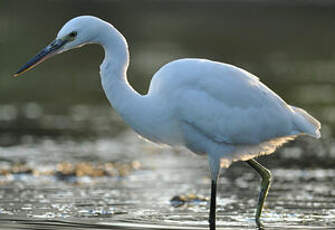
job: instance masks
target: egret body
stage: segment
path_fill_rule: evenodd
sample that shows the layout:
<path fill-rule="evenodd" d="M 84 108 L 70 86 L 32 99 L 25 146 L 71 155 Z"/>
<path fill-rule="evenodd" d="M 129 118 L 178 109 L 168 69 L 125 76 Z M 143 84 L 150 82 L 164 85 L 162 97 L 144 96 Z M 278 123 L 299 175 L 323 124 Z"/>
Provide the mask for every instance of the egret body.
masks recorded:
<path fill-rule="evenodd" d="M 320 123 L 302 109 L 289 105 L 262 83 L 257 77 L 242 69 L 228 64 L 202 59 L 182 59 L 171 62 L 165 65 L 153 76 L 148 93 L 140 96 L 129 84 L 126 75 L 129 62 L 129 56 L 127 42 L 120 32 L 110 24 L 93 16 L 81 16 L 68 21 L 59 32 L 56 39 L 25 65 L 14 75 L 17 76 L 30 69 L 50 57 L 65 51 L 90 43 L 100 44 L 105 49 L 105 58 L 100 67 L 101 82 L 107 98 L 126 123 L 140 135 L 153 142 L 176 146 L 184 146 L 195 153 L 208 155 L 209 166 L 212 183 L 209 221 L 211 230 L 215 228 L 216 189 L 221 167 L 227 167 L 234 161 L 245 161 L 259 173 L 263 179 L 256 214 L 256 224 L 261 227 L 260 218 L 263 206 L 270 184 L 271 172 L 252 158 L 274 152 L 277 147 L 290 140 L 300 135 L 307 135 L 320 138 Z"/>

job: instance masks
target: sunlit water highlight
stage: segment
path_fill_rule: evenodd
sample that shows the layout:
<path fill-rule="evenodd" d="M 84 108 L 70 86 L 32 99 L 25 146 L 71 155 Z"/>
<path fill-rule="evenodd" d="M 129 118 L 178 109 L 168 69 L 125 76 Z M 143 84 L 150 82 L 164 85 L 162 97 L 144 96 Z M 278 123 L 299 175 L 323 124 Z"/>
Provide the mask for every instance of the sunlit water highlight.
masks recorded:
<path fill-rule="evenodd" d="M 6 164 L 12 160 L 24 162 L 37 170 L 46 170 L 65 160 L 71 162 L 91 161 L 96 162 L 119 160 L 126 162 L 136 159 L 141 165 L 140 169 L 132 172 L 128 176 L 104 177 L 79 177 L 74 180 L 59 180 L 56 176 L 25 174 L 14 174 L 0 177 L 1 188 L 0 193 L 1 204 L 0 211 L 0 228 L 14 228 L 36 229 L 36 226 L 43 226 L 43 229 L 71 229 L 76 228 L 85 229 L 207 229 L 208 202 L 204 201 L 188 203 L 180 207 L 173 207 L 170 201 L 173 196 L 192 193 L 208 197 L 210 184 L 206 159 L 180 150 L 160 148 L 137 138 L 133 132 L 127 130 L 113 138 L 101 138 L 81 141 L 73 140 L 56 140 L 32 137 L 17 145 L 1 148 L 1 157 L 8 160 L 1 163 Z M 335 225 L 335 186 L 332 180 L 335 176 L 335 169 L 324 168 L 305 167 L 293 158 L 292 163 L 287 168 L 279 167 L 270 161 L 274 178 L 263 216 L 263 220 L 268 229 L 325 229 Z M 260 182 L 254 171 L 242 163 L 237 163 L 230 168 L 220 180 L 218 207 L 218 229 L 251 229 L 255 227 L 254 216 Z M 276 155 L 266 158 L 274 161 L 286 162 L 289 155 L 303 151 L 299 146 L 284 146 L 280 159 Z"/>
<path fill-rule="evenodd" d="M 86 14 L 88 9 L 95 9 L 97 15 L 117 24 L 118 28 L 128 36 L 132 58 L 129 72 L 130 82 L 141 92 L 145 92 L 152 74 L 161 66 L 169 61 L 183 57 L 204 57 L 234 64 L 247 69 L 255 74 L 288 102 L 304 108 L 323 123 L 321 141 L 303 137 L 286 145 L 273 155 L 260 159 L 272 171 L 274 178 L 262 218 L 267 229 L 332 229 L 335 225 L 334 163 L 335 159 L 335 94 L 334 80 L 335 68 L 333 14 L 334 8 L 330 1 L 309 1 L 302 7 L 285 7 L 271 6 L 272 2 L 281 4 L 287 1 L 265 1 L 266 7 L 252 3 L 243 8 L 240 0 L 236 6 L 217 1 L 193 1 L 191 9 L 188 1 L 177 5 L 172 1 L 163 1 L 155 5 L 123 1 L 96 1 L 82 5 L 82 1 L 57 1 L 58 9 L 50 11 L 50 1 L 4 1 L 1 17 L 3 52 L 7 57 L 2 59 L 1 71 L 0 140 L 0 169 L 8 168 L 18 161 L 39 172 L 53 171 L 62 161 L 73 163 L 87 162 L 98 163 L 114 161 L 126 163 L 140 161 L 141 167 L 124 176 L 96 177 L 70 177 L 65 180 L 53 175 L 19 174 L 0 175 L 0 228 L 5 229 L 207 229 L 208 203 L 204 201 L 190 203 L 176 208 L 169 202 L 175 195 L 194 194 L 209 197 L 210 184 L 206 159 L 180 151 L 160 149 L 138 139 L 135 134 L 129 131 L 107 103 L 100 85 L 97 67 L 103 54 L 95 47 L 87 47 L 71 54 L 56 58 L 23 78 L 15 80 L 9 77 L 24 60 L 40 48 L 41 42 L 50 40 L 58 27 L 68 19 L 69 15 Z M 260 181 L 254 171 L 242 163 L 236 163 L 220 179 L 218 206 L 218 229 L 255 229 L 254 217 Z M 290 5 L 305 1 L 288 1 Z M 27 20 L 27 12 L 35 14 Z M 34 25 L 35 31 L 31 34 L 30 25 Z M 317 2 L 325 7 L 314 7 Z M 199 34 L 199 28 L 205 30 Z"/>

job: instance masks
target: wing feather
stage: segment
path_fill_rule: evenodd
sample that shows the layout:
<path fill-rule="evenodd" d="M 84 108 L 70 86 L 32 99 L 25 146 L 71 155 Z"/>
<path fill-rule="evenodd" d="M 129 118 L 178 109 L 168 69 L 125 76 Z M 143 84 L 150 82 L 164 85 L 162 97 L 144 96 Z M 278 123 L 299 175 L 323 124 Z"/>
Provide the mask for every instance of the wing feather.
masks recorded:
<path fill-rule="evenodd" d="M 197 64 L 197 68 L 185 72 L 185 65 L 183 65 L 183 74 L 174 86 L 172 91 L 178 101 L 176 110 L 180 119 L 212 140 L 218 142 L 222 142 L 232 144 L 255 144 L 275 138 L 291 135 L 292 123 L 290 107 L 276 94 L 260 82 L 258 78 L 244 70 L 227 64 L 212 62 L 206 62 L 203 66 Z M 185 73 L 191 74 L 192 76 L 186 75 Z"/>

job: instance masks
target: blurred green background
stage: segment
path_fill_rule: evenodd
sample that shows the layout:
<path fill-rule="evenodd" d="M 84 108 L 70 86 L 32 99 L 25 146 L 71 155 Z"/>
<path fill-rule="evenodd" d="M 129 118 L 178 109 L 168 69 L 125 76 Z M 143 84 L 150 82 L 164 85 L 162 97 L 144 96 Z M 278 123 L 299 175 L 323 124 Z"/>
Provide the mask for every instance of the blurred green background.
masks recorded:
<path fill-rule="evenodd" d="M 175 59 L 189 57 L 207 58 L 232 64 L 243 68 L 256 75 L 287 102 L 305 109 L 322 123 L 322 138 L 317 140 L 310 137 L 300 137 L 278 149 L 277 153 L 258 159 L 273 171 L 274 183 L 267 202 L 268 208 L 263 215 L 266 226 L 278 229 L 324 229 L 334 225 L 335 215 L 334 171 L 335 153 L 335 0 L 173 0 L 0 0 L 0 198 L 0 229 L 4 219 L 8 218 L 11 229 L 18 229 L 16 218 L 23 218 L 21 229 L 33 229 L 35 220 L 37 228 L 60 229 L 65 227 L 58 220 L 74 220 L 80 225 L 70 224 L 71 228 L 82 226 L 90 229 L 94 228 L 94 223 L 103 221 L 112 224 L 116 220 L 128 221 L 132 224 L 141 223 L 169 223 L 184 227 L 191 223 L 197 226 L 207 226 L 207 204 L 197 204 L 175 209 L 168 204 L 169 200 L 177 194 L 189 193 L 209 195 L 208 163 L 204 158 L 194 157 L 179 150 L 160 149 L 137 138 L 121 120 L 108 103 L 100 83 L 99 66 L 103 59 L 103 49 L 95 45 L 86 46 L 52 58 L 36 68 L 17 78 L 11 77 L 21 66 L 54 39 L 58 31 L 67 20 L 80 15 L 95 15 L 113 24 L 128 40 L 131 57 L 128 73 L 129 81 L 135 89 L 145 94 L 152 76 L 161 66 Z M 252 227 L 259 177 L 242 163 L 236 163 L 224 175 L 218 205 L 218 216 L 221 225 L 232 229 Z M 61 162 L 98 164 L 112 161 L 128 163 L 135 160 L 141 163 L 140 169 L 124 177 L 78 177 L 74 180 L 42 173 L 48 170 L 55 171 Z M 3 173 L 8 169 L 14 169 L 25 165 L 16 173 Z M 35 176 L 35 172 L 42 172 L 41 176 Z"/>
<path fill-rule="evenodd" d="M 43 123 L 38 120 L 48 114 L 62 114 L 66 116 L 77 113 L 89 113 L 86 117 L 90 119 L 102 114 L 90 114 L 93 108 L 101 107 L 112 112 L 100 84 L 99 66 L 103 58 L 103 50 L 95 44 L 54 57 L 21 77 L 13 78 L 12 74 L 41 49 L 54 39 L 58 31 L 67 20 L 79 15 L 94 15 L 108 21 L 121 31 L 128 40 L 131 57 L 131 62 L 128 74 L 129 80 L 135 89 L 142 93 L 146 92 L 152 75 L 163 65 L 175 59 L 187 57 L 196 57 L 212 59 L 236 65 L 243 68 L 260 77 L 262 81 L 289 103 L 304 108 L 324 123 L 324 132 L 330 137 L 335 117 L 335 1 L 249 1 L 245 0 L 231 1 L 170 1 L 148 0 L 140 1 L 74 0 L 4 0 L 0 5 L 0 146 L 12 143 L 6 136 L 19 133 L 38 134 L 42 130 L 47 130 L 42 134 L 50 134 L 55 124 L 62 123 L 64 132 L 69 129 L 71 122 L 54 121 L 51 118 Z M 81 133 L 88 132 L 82 125 Z"/>

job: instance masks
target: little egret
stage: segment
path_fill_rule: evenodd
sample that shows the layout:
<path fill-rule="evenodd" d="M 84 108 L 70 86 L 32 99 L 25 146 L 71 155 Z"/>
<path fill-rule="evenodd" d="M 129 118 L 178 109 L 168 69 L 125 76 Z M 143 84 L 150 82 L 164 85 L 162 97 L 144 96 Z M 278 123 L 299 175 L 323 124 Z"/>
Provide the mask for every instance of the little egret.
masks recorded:
<path fill-rule="evenodd" d="M 173 61 L 165 65 L 153 76 L 148 93 L 140 96 L 129 84 L 126 75 L 129 62 L 129 54 L 126 40 L 120 32 L 110 24 L 98 18 L 91 16 L 81 16 L 72 19 L 65 24 L 58 33 L 56 39 L 18 70 L 13 76 L 17 76 L 34 67 L 48 58 L 65 51 L 91 43 L 99 44 L 104 48 L 105 58 L 100 67 L 101 82 L 107 98 L 126 123 L 135 130 L 138 134 L 152 142 L 166 144 L 172 146 L 183 146 L 195 153 L 208 156 L 211 179 L 211 195 L 209 219 L 210 229 L 215 230 L 217 181 L 222 168 L 227 168 L 234 161 L 245 161 L 260 174 L 262 181 L 256 213 L 256 224 L 260 229 L 262 225 L 260 219 L 264 202 L 267 196 L 271 180 L 271 172 L 252 158 L 271 153 L 280 145 L 300 135 L 308 135 L 316 138 L 320 137 L 320 123 L 304 110 L 287 104 L 277 95 L 260 81 L 257 77 L 246 71 L 233 65 L 202 59 L 187 58 Z"/>

